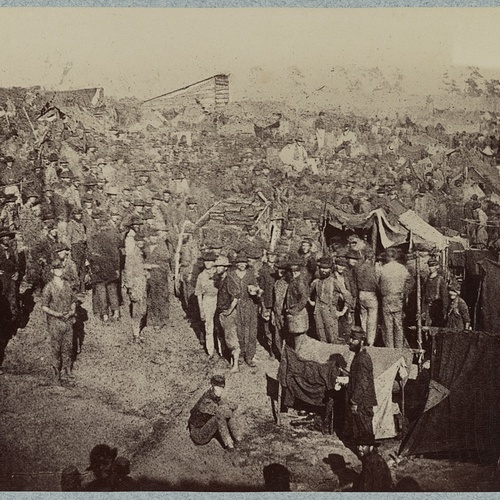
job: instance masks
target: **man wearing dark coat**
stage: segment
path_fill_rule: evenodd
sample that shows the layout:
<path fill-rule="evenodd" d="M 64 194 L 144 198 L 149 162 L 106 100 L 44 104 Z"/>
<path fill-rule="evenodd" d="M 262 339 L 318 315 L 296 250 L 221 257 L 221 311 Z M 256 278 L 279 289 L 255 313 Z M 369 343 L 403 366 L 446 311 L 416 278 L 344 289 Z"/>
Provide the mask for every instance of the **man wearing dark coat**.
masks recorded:
<path fill-rule="evenodd" d="M 93 212 L 93 217 L 97 230 L 89 235 L 88 246 L 88 259 L 90 263 L 90 267 L 92 279 L 93 295 L 93 306 L 94 314 L 98 315 L 105 322 L 109 320 L 109 313 L 111 310 L 113 319 L 119 319 L 119 307 L 118 286 L 120 275 L 120 253 L 121 239 L 120 235 L 116 229 L 104 219 L 104 214 L 97 210 Z"/>
<path fill-rule="evenodd" d="M 428 260 L 429 274 L 424 282 L 423 291 L 423 314 L 427 326 L 444 327 L 446 322 L 446 315 L 448 303 L 448 294 L 446 282 L 443 276 L 438 273 L 439 265 L 436 259 L 432 258 Z"/>
<path fill-rule="evenodd" d="M 358 479 L 353 486 L 353 491 L 364 492 L 388 492 L 392 490 L 392 479 L 390 470 L 385 460 L 377 451 L 377 443 L 374 442 L 358 446 L 357 450 L 357 454 L 361 461 L 362 465 L 362 469 Z"/>
<path fill-rule="evenodd" d="M 361 445 L 372 444 L 374 441 L 374 435 L 372 419 L 374 414 L 373 407 L 377 406 L 377 402 L 374 383 L 373 366 L 371 358 L 369 354 L 363 346 L 366 336 L 365 332 L 360 327 L 353 327 L 350 334 L 349 347 L 355 354 L 351 364 L 348 384 L 346 392 L 347 398 L 346 419 L 344 431 L 344 436 L 347 441 L 357 446 Z"/>

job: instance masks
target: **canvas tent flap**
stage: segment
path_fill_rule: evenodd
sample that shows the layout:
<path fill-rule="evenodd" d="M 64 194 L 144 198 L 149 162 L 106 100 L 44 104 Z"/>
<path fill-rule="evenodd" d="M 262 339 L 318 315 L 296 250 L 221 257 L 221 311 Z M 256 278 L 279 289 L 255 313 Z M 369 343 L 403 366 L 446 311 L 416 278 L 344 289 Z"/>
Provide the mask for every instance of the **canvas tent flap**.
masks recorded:
<path fill-rule="evenodd" d="M 381 245 L 385 248 L 401 244 L 408 240 L 409 234 L 411 230 L 415 242 L 427 244 L 440 250 L 445 249 L 448 245 L 448 238 L 441 233 L 422 219 L 412 210 L 406 210 L 402 212 L 394 205 L 394 213 L 391 212 L 391 205 L 387 204 L 387 208 L 393 217 L 389 219 L 388 215 L 384 209 L 379 208 L 367 214 L 348 214 L 330 204 L 327 207 L 327 220 L 330 225 L 338 229 L 367 229 L 376 224 Z"/>
<path fill-rule="evenodd" d="M 500 336 L 478 332 L 460 332 L 441 329 L 432 338 L 431 379 L 449 390 L 449 394 L 433 405 L 428 401 L 426 408 L 402 443 L 400 453 L 410 455 L 437 453 L 461 453 L 464 457 L 482 460 L 497 459 L 500 454 L 500 362 Z M 429 399 L 436 398 L 436 390 L 430 390 Z"/>
<path fill-rule="evenodd" d="M 399 216 L 399 221 L 407 230 L 412 232 L 413 235 L 418 237 L 425 242 L 432 243 L 436 246 L 437 249 L 442 250 L 448 246 L 448 239 L 436 229 L 422 219 L 412 210 L 408 210 Z"/>
<path fill-rule="evenodd" d="M 333 227 L 339 229 L 370 229 L 375 223 L 377 226 L 380 240 L 384 249 L 394 245 L 398 245 L 404 242 L 408 236 L 408 231 L 398 223 L 396 218 L 394 223 L 390 222 L 385 211 L 379 208 L 366 214 L 349 214 L 339 209 L 331 204 L 327 204 L 327 222 Z"/>
<path fill-rule="evenodd" d="M 429 393 L 424 410 L 424 412 L 429 410 L 438 404 L 450 394 L 449 390 L 441 384 L 435 381 L 436 380 L 431 380 L 429 384 Z"/>
<path fill-rule="evenodd" d="M 498 298 L 500 295 L 500 264 L 487 258 L 477 262 L 478 266 L 482 272 L 482 277 L 481 292 L 479 300 L 478 315 L 478 323 L 476 327 L 481 330 L 487 332 L 500 332 L 500 309 L 498 306 Z"/>
<path fill-rule="evenodd" d="M 394 418 L 394 407 L 392 403 L 392 391 L 395 378 L 398 372 L 404 379 L 413 360 L 413 352 L 408 349 L 393 349 L 370 347 L 366 349 L 372 358 L 374 373 L 375 388 L 378 406 L 374 408 L 373 426 L 376 439 L 392 438 L 397 435 Z M 354 356 L 347 345 L 327 344 L 306 336 L 297 353 L 305 361 L 326 364 L 332 356 L 340 354 L 345 359 L 348 368 Z"/>

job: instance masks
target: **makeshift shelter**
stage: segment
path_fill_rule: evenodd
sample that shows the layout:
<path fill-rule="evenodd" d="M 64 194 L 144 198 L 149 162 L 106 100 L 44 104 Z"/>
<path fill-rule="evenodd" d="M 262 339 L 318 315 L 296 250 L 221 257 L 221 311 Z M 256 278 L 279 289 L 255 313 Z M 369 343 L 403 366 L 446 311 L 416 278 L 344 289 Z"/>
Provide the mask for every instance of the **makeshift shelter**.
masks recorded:
<path fill-rule="evenodd" d="M 150 108 L 159 110 L 171 108 L 177 108 L 181 109 L 187 106 L 198 106 L 205 111 L 209 112 L 222 109 L 229 103 L 230 96 L 229 91 L 229 75 L 223 74 L 217 74 L 205 79 L 190 84 L 144 101 L 143 104 Z"/>
<path fill-rule="evenodd" d="M 464 458 L 472 458 L 482 460 L 498 459 L 500 455 L 500 359 L 500 336 L 478 332 L 461 332 L 438 329 L 432 337 L 431 362 L 431 378 L 425 409 L 413 428 L 406 436 L 399 452 L 404 455 L 435 454 L 459 454 Z"/>
<path fill-rule="evenodd" d="M 486 332 L 496 333 L 500 331 L 500 309 L 498 306 L 498 298 L 500 295 L 500 263 L 499 263 L 486 258 L 478 262 L 479 270 L 481 278 L 477 305 L 478 305 L 476 314 L 477 320 L 476 328 Z"/>
<path fill-rule="evenodd" d="M 327 391 L 333 390 L 335 385 L 335 379 L 338 374 L 338 366 L 344 366 L 348 369 L 353 358 L 353 354 L 347 345 L 327 344 L 306 336 L 297 352 L 285 345 L 278 374 L 278 380 L 284 390 L 283 399 L 285 405 L 292 405 L 295 397 L 310 404 L 321 405 Z M 373 426 L 376 439 L 392 438 L 397 435 L 395 424 L 394 415 L 400 413 L 399 409 L 392 401 L 392 392 L 394 383 L 398 375 L 405 384 L 413 357 L 413 351 L 409 349 L 395 349 L 368 347 L 367 350 L 372 358 L 374 373 L 375 388 L 378 406 L 374 408 Z"/>
<path fill-rule="evenodd" d="M 390 204 L 386 203 L 383 208 L 378 208 L 367 214 L 349 214 L 328 203 L 326 209 L 326 219 L 324 229 L 325 240 L 329 243 L 333 240 L 335 236 L 339 237 L 348 232 L 359 232 L 367 236 L 372 243 L 372 246 L 378 249 L 384 249 L 402 244 L 409 241 L 411 237 L 415 243 L 442 251 L 448 246 L 448 239 L 437 230 L 422 219 L 413 210 L 407 210 L 403 212 L 392 210 Z"/>

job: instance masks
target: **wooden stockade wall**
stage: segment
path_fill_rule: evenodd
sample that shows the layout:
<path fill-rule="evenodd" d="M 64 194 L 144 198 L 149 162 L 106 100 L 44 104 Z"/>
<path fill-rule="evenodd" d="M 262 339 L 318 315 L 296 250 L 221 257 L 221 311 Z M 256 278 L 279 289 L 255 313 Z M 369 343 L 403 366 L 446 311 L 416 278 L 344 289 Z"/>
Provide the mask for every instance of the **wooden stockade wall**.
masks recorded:
<path fill-rule="evenodd" d="M 221 109 L 228 104 L 230 99 L 229 86 L 229 75 L 219 74 L 198 82 L 188 85 L 184 87 L 153 98 L 143 102 L 143 104 L 153 109 L 161 111 L 162 109 L 188 107 L 189 106 L 201 106 L 205 111 L 212 112 Z"/>

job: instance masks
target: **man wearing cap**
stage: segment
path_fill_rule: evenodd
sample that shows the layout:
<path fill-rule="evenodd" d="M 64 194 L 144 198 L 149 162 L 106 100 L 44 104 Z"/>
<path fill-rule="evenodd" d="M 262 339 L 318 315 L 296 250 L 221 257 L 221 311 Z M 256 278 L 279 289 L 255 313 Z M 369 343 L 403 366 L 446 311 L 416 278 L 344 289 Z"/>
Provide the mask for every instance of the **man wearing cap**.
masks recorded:
<path fill-rule="evenodd" d="M 393 484 L 391 472 L 385 460 L 378 452 L 379 443 L 374 440 L 370 443 L 366 443 L 357 447 L 356 453 L 362 464 L 362 470 L 357 479 L 354 483 L 351 491 L 358 492 L 388 492 L 393 491 Z"/>
<path fill-rule="evenodd" d="M 251 367 L 256 367 L 255 358 L 257 338 L 258 308 L 262 291 L 259 287 L 253 269 L 248 266 L 248 258 L 243 254 L 238 254 L 234 260 L 235 267 L 227 273 L 228 287 L 230 287 L 232 296 L 238 300 L 236 307 L 236 319 L 238 336 L 241 352 L 247 365 Z"/>
<path fill-rule="evenodd" d="M 266 262 L 263 263 L 258 273 L 258 280 L 259 286 L 263 291 L 261 302 L 261 312 L 260 316 L 263 324 L 263 328 L 267 344 L 268 351 L 272 360 L 274 357 L 274 350 L 276 345 L 281 343 L 276 341 L 274 329 L 271 320 L 271 315 L 273 303 L 273 296 L 274 284 L 276 280 L 276 269 L 275 265 L 277 256 L 275 252 L 268 252 Z"/>
<path fill-rule="evenodd" d="M 344 435 L 348 442 L 356 446 L 370 444 L 374 443 L 373 418 L 374 414 L 373 407 L 378 405 L 375 390 L 373 368 L 373 364 L 370 356 L 363 344 L 366 338 L 365 332 L 359 327 L 353 327 L 350 332 L 349 345 L 349 349 L 354 353 L 354 357 L 351 363 L 349 373 L 349 379 L 346 391 L 346 418 L 344 430 Z"/>
<path fill-rule="evenodd" d="M 204 269 L 197 277 L 194 294 L 197 297 L 201 321 L 204 323 L 205 337 L 205 348 L 210 359 L 214 356 L 214 319 L 216 310 L 218 289 L 216 288 L 214 280 L 216 269 L 214 266 L 217 256 L 212 252 L 206 252 L 202 257 Z"/>
<path fill-rule="evenodd" d="M 78 291 L 84 293 L 85 289 L 86 262 L 87 258 L 87 230 L 82 220 L 83 214 L 82 208 L 74 207 L 72 211 L 72 216 L 67 226 L 66 235 L 67 241 L 65 242 L 69 245 L 71 252 L 71 256 L 76 265 L 78 278 Z"/>
<path fill-rule="evenodd" d="M 423 291 L 422 295 L 424 324 L 428 326 L 440 327 L 444 327 L 446 323 L 446 317 L 448 302 L 448 294 L 446 282 L 443 276 L 439 274 L 439 266 L 438 261 L 432 257 L 427 262 L 429 269 L 429 274 L 425 280 L 423 286 Z"/>
<path fill-rule="evenodd" d="M 101 210 L 106 210 L 107 196 L 105 190 L 105 181 L 100 176 L 97 180 L 96 188 L 93 193 L 93 198 L 96 206 L 101 208 Z"/>
<path fill-rule="evenodd" d="M 356 298 L 354 289 L 348 266 L 348 261 L 344 256 L 336 257 L 334 268 L 333 278 L 334 278 L 337 287 L 341 293 L 340 307 L 342 308 L 338 314 L 339 322 L 339 337 L 347 337 L 353 323 L 353 318 Z"/>
<path fill-rule="evenodd" d="M 94 210 L 92 215 L 95 223 L 95 231 L 90 234 L 88 238 L 88 259 L 90 263 L 90 268 L 93 287 L 93 303 L 94 313 L 101 318 L 104 322 L 108 322 L 110 311 L 114 320 L 119 319 L 119 311 L 118 284 L 120 276 L 120 253 L 121 239 L 119 234 L 106 219 L 104 214 L 98 210 Z"/>
<path fill-rule="evenodd" d="M 14 249 L 14 240 L 15 234 L 9 231 L 0 232 L 0 282 L 2 286 L 1 293 L 7 300 L 9 304 L 10 316 L 13 322 L 17 320 L 19 312 L 18 290 L 19 270 L 19 266 L 18 257 Z"/>
<path fill-rule="evenodd" d="M 312 250 L 312 242 L 311 238 L 302 238 L 301 245 L 299 250 L 299 254 L 303 260 L 304 268 L 307 278 L 307 282 L 309 286 L 316 277 L 317 263 L 317 258 L 316 254 Z"/>
<path fill-rule="evenodd" d="M 109 186 L 106 191 L 105 208 L 109 211 L 118 209 L 118 189 L 114 186 Z"/>
<path fill-rule="evenodd" d="M 123 261 L 122 282 L 123 291 L 122 296 L 129 299 L 126 309 L 130 310 L 131 316 L 133 320 L 133 341 L 139 343 L 142 341 L 140 334 L 142 330 L 141 327 L 141 322 L 146 310 L 147 302 L 147 274 L 144 268 L 144 263 L 143 242 L 144 238 L 141 234 L 142 225 L 139 220 L 133 220 L 131 225 L 126 229 L 126 235 L 124 241 L 124 247 L 122 251 L 124 255 Z"/>
<path fill-rule="evenodd" d="M 268 246 L 265 240 L 257 234 L 258 230 L 257 226 L 248 226 L 246 229 L 246 234 L 240 239 L 238 241 L 234 249 L 236 253 L 244 252 L 248 254 L 253 253 L 251 254 L 259 253 L 262 257 L 266 253 Z"/>
<path fill-rule="evenodd" d="M 317 144 L 317 148 L 318 152 L 322 150 L 324 146 L 325 142 L 326 127 L 325 120 L 325 112 L 321 111 L 318 116 L 314 123 L 314 127 L 316 135 Z"/>
<path fill-rule="evenodd" d="M 382 299 L 382 311 L 384 322 L 383 335 L 383 339 L 385 347 L 396 348 L 404 348 L 403 317 L 403 308 L 407 300 L 409 292 L 412 286 L 412 279 L 406 267 L 397 261 L 398 253 L 395 249 L 389 248 L 386 252 L 386 262 L 381 268 L 379 274 L 379 288 Z"/>
<path fill-rule="evenodd" d="M 175 242 L 177 241 L 179 226 L 179 213 L 178 208 L 175 201 L 172 197 L 172 193 L 169 189 L 165 189 L 162 194 L 162 200 L 160 205 L 160 209 L 163 215 L 163 218 L 168 230 L 168 237 L 170 241 L 172 246 L 175 246 Z"/>
<path fill-rule="evenodd" d="M 41 206 L 37 200 L 30 208 L 24 207 L 21 212 L 20 223 L 20 228 L 21 236 L 24 247 L 24 251 L 26 262 L 26 281 L 34 285 L 37 280 L 37 266 L 35 263 L 34 256 L 36 253 L 36 249 L 40 241 L 44 236 L 43 232 L 44 228 L 41 219 Z"/>
<path fill-rule="evenodd" d="M 62 278 L 69 283 L 74 293 L 77 293 L 79 288 L 78 272 L 77 271 L 76 265 L 70 256 L 70 247 L 66 244 L 59 241 L 55 251 L 57 257 L 61 262 L 63 267 L 63 271 Z"/>
<path fill-rule="evenodd" d="M 226 381 L 224 375 L 214 375 L 211 379 L 211 388 L 203 394 L 192 409 L 188 423 L 191 438 L 196 445 L 204 445 L 211 441 L 214 436 L 220 437 L 227 451 L 233 451 L 236 445 L 240 442 L 242 437 L 241 428 L 236 411 L 239 406 L 224 401 L 223 397 L 224 395 Z"/>
<path fill-rule="evenodd" d="M 215 263 L 217 269 L 215 283 L 218 290 L 217 299 L 217 313 L 220 324 L 223 331 L 225 343 L 231 357 L 231 372 L 239 372 L 239 356 L 241 351 L 238 336 L 237 325 L 236 308 L 238 301 L 239 288 L 235 287 L 235 282 L 227 279 L 227 272 L 230 265 L 228 258 L 224 256 L 220 256 Z"/>
<path fill-rule="evenodd" d="M 304 335 L 306 335 L 309 329 L 309 323 L 307 307 L 309 296 L 309 288 L 303 273 L 303 261 L 298 256 L 290 259 L 288 263 L 290 273 L 289 276 L 289 284 L 285 298 L 284 309 L 289 334 L 296 350 L 300 348 L 300 344 Z"/>
<path fill-rule="evenodd" d="M 184 310 L 188 316 L 194 318 L 195 316 L 196 307 L 192 303 L 192 299 L 197 276 L 193 278 L 196 265 L 199 254 L 199 247 L 196 238 L 194 237 L 195 225 L 188 221 L 184 225 L 184 229 L 182 237 L 182 245 L 179 257 L 179 289 L 182 305 Z"/>
<path fill-rule="evenodd" d="M 46 234 L 39 242 L 32 255 L 39 267 L 40 273 L 40 279 L 42 287 L 52 279 L 52 272 L 50 267 L 50 263 L 57 258 L 56 249 L 59 243 L 57 227 L 53 218 L 44 218 L 43 223 Z"/>
<path fill-rule="evenodd" d="M 469 330 L 471 325 L 470 315 L 468 307 L 464 300 L 459 296 L 460 292 L 460 284 L 453 282 L 448 285 L 449 303 L 446 318 L 446 327 L 452 330 L 459 331 Z"/>
<path fill-rule="evenodd" d="M 72 184 L 72 173 L 68 170 L 61 172 L 60 177 L 61 182 L 54 186 L 54 208 L 56 217 L 61 216 L 65 222 L 69 219 L 72 208 L 81 205 L 80 195 L 77 190 Z"/>
<path fill-rule="evenodd" d="M 44 180 L 44 176 L 41 164 L 36 159 L 35 162 L 31 167 L 31 169 L 23 181 L 23 187 L 25 186 L 32 192 L 36 194 L 40 199 L 43 194 Z"/>
<path fill-rule="evenodd" d="M 86 194 L 82 199 L 82 222 L 86 229 L 87 235 L 93 232 L 95 225 L 94 220 L 92 216 L 94 209 L 96 208 L 92 197 Z"/>
<path fill-rule="evenodd" d="M 294 236 L 294 228 L 289 224 L 285 224 L 282 229 L 282 233 L 276 245 L 276 248 L 279 253 L 285 254 L 289 254 L 296 250 L 300 244 Z"/>
<path fill-rule="evenodd" d="M 476 222 L 475 238 L 473 241 L 478 249 L 483 249 L 487 248 L 488 242 L 489 237 L 486 229 L 488 221 L 488 217 L 485 211 L 483 210 L 480 202 L 476 202 L 472 205 L 473 209 L 473 218 Z"/>
<path fill-rule="evenodd" d="M 273 329 L 272 331 L 275 350 L 281 355 L 283 341 L 285 333 L 285 325 L 284 304 L 289 284 L 289 280 L 287 276 L 287 263 L 280 259 L 276 265 L 276 279 L 273 288 L 273 301 L 271 320 L 273 325 Z"/>
<path fill-rule="evenodd" d="M 144 167 L 136 170 L 137 179 L 136 182 L 135 190 L 136 195 L 143 199 L 148 201 L 152 199 L 153 195 L 153 191 L 150 188 L 150 170 Z"/>
<path fill-rule="evenodd" d="M 16 201 L 20 195 L 19 190 L 18 182 L 22 179 L 18 168 L 14 168 L 14 164 L 15 160 L 12 156 L 7 156 L 5 159 L 5 165 L 1 166 L 3 167 L 0 172 L 0 185 L 2 186 L 2 190 L 7 194 L 14 194 Z"/>
<path fill-rule="evenodd" d="M 350 124 L 345 124 L 343 130 L 341 134 L 338 138 L 336 143 L 335 152 L 338 153 L 342 151 L 345 151 L 346 156 L 350 157 L 352 153 L 352 147 L 357 144 L 357 137 L 355 133 L 351 129 Z"/>
<path fill-rule="evenodd" d="M 375 255 L 372 249 L 366 249 L 364 253 L 363 259 L 356 267 L 354 272 L 360 308 L 360 314 L 361 326 L 367 335 L 366 345 L 373 346 L 375 341 L 377 329 L 379 304 L 377 292 L 378 292 L 378 274 L 375 262 Z"/>
<path fill-rule="evenodd" d="M 42 309 L 46 314 L 49 338 L 52 354 L 52 366 L 56 378 L 63 382 L 73 378 L 72 371 L 73 343 L 73 325 L 76 306 L 76 301 L 73 292 L 69 283 L 63 279 L 63 263 L 58 259 L 51 263 L 53 278 L 43 289 L 41 300 Z"/>
<path fill-rule="evenodd" d="M 165 243 L 165 231 L 152 229 L 149 238 L 149 243 L 145 249 L 145 268 L 149 274 L 147 286 L 147 306 L 148 316 L 147 320 L 149 326 L 159 328 L 166 326 L 170 313 L 170 289 L 171 255 Z"/>
<path fill-rule="evenodd" d="M 15 230 L 19 229 L 20 222 L 19 215 L 19 206 L 17 203 L 17 197 L 13 194 L 7 194 L 4 199 L 4 205 L 0 212 L 0 225 L 8 228 L 11 230 Z"/>
<path fill-rule="evenodd" d="M 51 153 L 48 158 L 45 159 L 45 180 L 44 184 L 48 187 L 53 187 L 58 183 L 59 179 L 57 173 L 58 163 L 59 159 L 57 153 Z"/>
<path fill-rule="evenodd" d="M 161 208 L 163 201 L 163 196 L 159 193 L 155 193 L 152 198 L 152 203 L 151 212 L 153 217 L 150 222 L 150 226 L 158 230 L 166 230 L 167 228 L 165 219 Z"/>
<path fill-rule="evenodd" d="M 466 232 L 467 236 L 470 241 L 474 241 L 474 235 L 476 227 L 474 223 L 472 222 L 474 218 L 474 210 L 473 206 L 478 202 L 478 194 L 473 194 L 470 198 L 464 205 L 464 215 Z"/>
<path fill-rule="evenodd" d="M 338 283 L 332 275 L 331 270 L 332 266 L 331 259 L 325 257 L 318 260 L 319 277 L 312 282 L 310 303 L 314 306 L 314 315 L 317 333 L 320 341 L 330 343 L 340 343 L 339 338 L 338 319 L 340 315 L 338 308 L 339 301 L 342 297 L 342 293 Z"/>

